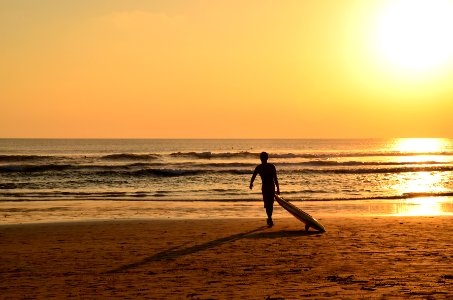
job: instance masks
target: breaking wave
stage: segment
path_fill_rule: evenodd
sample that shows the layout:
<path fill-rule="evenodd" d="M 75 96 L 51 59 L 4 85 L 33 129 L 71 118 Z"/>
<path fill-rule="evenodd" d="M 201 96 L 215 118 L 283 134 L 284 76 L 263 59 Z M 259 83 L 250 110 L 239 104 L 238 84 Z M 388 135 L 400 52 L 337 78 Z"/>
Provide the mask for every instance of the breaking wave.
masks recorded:
<path fill-rule="evenodd" d="M 160 176 L 164 177 L 183 176 L 188 176 L 201 174 L 206 172 L 202 170 L 197 170 L 193 169 L 193 170 L 171 169 L 145 169 L 143 170 L 136 171 L 131 173 L 131 175 L 145 175 Z"/>
<path fill-rule="evenodd" d="M 172 159 L 170 158 L 203 159 L 258 159 L 260 153 L 244 151 L 238 152 L 214 152 L 207 151 L 203 152 L 175 152 L 168 154 L 160 154 L 150 153 L 146 154 L 128 153 L 112 153 L 99 156 L 93 155 L 87 156 L 37 155 L 0 155 L 0 163 L 40 162 L 47 161 L 53 161 L 51 162 L 66 160 L 77 161 L 87 159 L 95 159 L 117 161 L 144 161 L 155 160 L 163 158 Z M 323 164 L 334 164 L 339 162 L 329 161 L 329 159 L 334 159 L 352 157 L 393 157 L 432 156 L 453 156 L 453 151 L 435 152 L 384 152 L 331 152 L 309 153 L 269 153 L 270 158 L 283 160 L 286 159 L 312 159 L 309 163 L 322 165 Z M 363 162 L 354 162 L 358 164 Z M 352 160 L 350 163 L 354 163 Z"/>
<path fill-rule="evenodd" d="M 385 173 L 396 173 L 419 172 L 444 172 L 453 171 L 453 166 L 446 166 L 421 166 L 420 167 L 414 166 L 405 167 L 385 168 L 348 168 L 326 169 L 314 169 L 316 168 L 308 169 L 300 169 L 296 172 L 305 173 L 325 173 L 348 174 L 370 174 L 374 173 L 378 174 Z"/>
<path fill-rule="evenodd" d="M 179 152 L 171 153 L 170 156 L 174 157 L 193 158 L 202 159 L 223 158 L 255 158 L 259 157 L 259 153 L 254 153 L 245 151 L 241 152 L 231 152 L 217 153 L 213 153 L 208 151 L 206 152 Z"/>
<path fill-rule="evenodd" d="M 159 158 L 159 155 L 155 154 L 137 154 L 125 153 L 121 153 L 119 154 L 111 154 L 102 156 L 101 159 L 108 160 L 154 160 Z"/>
<path fill-rule="evenodd" d="M 48 156 L 30 155 L 0 155 L 0 162 L 15 162 L 34 161 L 40 161 L 54 159 L 58 158 L 60 157 L 54 156 Z"/>
<path fill-rule="evenodd" d="M 374 152 L 331 152 L 309 153 L 269 153 L 269 158 L 284 159 L 289 159 L 300 158 L 311 159 L 315 158 L 322 159 L 348 157 L 385 157 L 422 156 L 453 156 L 453 151 L 433 152 L 407 152 L 385 151 L 376 151 Z M 227 152 L 215 153 L 207 151 L 205 152 L 175 152 L 170 154 L 171 157 L 178 157 L 189 158 L 204 159 L 227 158 L 259 158 L 260 152 L 254 152 L 243 151 L 239 152 Z"/>
<path fill-rule="evenodd" d="M 41 191 L 30 192 L 26 191 L 20 191 L 16 192 L 0 192 L 0 202 L 35 201 L 53 201 L 73 199 L 84 200 L 103 200 L 107 199 L 112 200 L 143 201 L 163 201 L 162 197 L 166 197 L 167 194 L 171 194 L 171 192 L 164 192 L 160 191 L 156 192 L 147 191 L 125 192 L 99 192 L 89 191 L 85 192 Z M 441 197 L 453 197 L 453 191 L 448 191 L 444 192 L 432 192 L 408 193 L 389 195 L 379 195 L 355 197 L 330 197 L 301 198 L 299 192 L 285 192 L 286 200 L 298 202 L 321 202 L 344 201 L 382 200 L 401 200 L 418 198 Z M 251 198 L 246 196 L 240 191 L 232 191 L 220 189 L 212 191 L 235 196 L 236 198 L 203 199 L 204 202 L 262 202 L 260 198 L 253 197 Z M 5 208 L 8 210 L 0 209 L 0 212 L 11 212 L 17 208 Z M 182 199 L 176 200 L 174 199 L 170 201 L 180 201 L 184 202 L 193 200 Z M 296 198 L 292 198 L 291 194 L 296 194 Z M 27 208 L 25 211 L 29 211 Z"/>
<path fill-rule="evenodd" d="M 68 170 L 75 172 L 83 172 L 83 174 L 114 175 L 127 175 L 131 176 L 135 175 L 172 176 L 188 176 L 202 174 L 210 174 L 223 173 L 240 175 L 252 173 L 256 165 L 248 163 L 177 163 L 169 164 L 157 162 L 142 163 L 120 164 L 28 164 L 18 164 L 0 165 L 0 173 L 29 173 L 62 172 Z M 407 163 L 395 162 L 360 162 L 352 161 L 346 162 L 324 161 L 310 161 L 298 163 L 282 163 L 276 164 L 279 174 L 302 173 L 325 173 L 348 174 L 394 173 L 417 172 L 442 172 L 453 171 L 453 165 L 439 162 L 411 162 Z"/>
<path fill-rule="evenodd" d="M 0 173 L 6 173 L 17 172 L 21 173 L 32 172 L 38 172 L 57 171 L 61 171 L 69 169 L 73 167 L 73 165 L 63 165 L 53 164 L 50 164 L 46 165 L 8 165 L 0 166 Z"/>

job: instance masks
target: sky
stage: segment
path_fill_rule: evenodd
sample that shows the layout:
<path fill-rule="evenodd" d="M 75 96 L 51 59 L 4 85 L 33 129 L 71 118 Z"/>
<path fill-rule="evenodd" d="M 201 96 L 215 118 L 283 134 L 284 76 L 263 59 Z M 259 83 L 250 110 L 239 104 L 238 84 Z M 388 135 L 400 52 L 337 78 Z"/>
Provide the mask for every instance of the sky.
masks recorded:
<path fill-rule="evenodd" d="M 192 1 L 178 0 L 83 0 L 73 1 L 51 0 L 0 0 L 0 138 L 375 138 L 398 137 L 453 137 L 453 41 L 453 4 L 451 0 L 292 0 L 279 1 L 259 0 Z"/>

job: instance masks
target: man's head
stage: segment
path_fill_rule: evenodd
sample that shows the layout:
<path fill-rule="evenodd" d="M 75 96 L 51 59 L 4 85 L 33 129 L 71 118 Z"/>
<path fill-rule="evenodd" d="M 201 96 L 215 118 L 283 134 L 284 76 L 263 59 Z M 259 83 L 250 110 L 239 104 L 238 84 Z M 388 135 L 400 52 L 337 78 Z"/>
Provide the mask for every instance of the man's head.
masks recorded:
<path fill-rule="evenodd" d="M 263 151 L 260 155 L 260 159 L 262 163 L 266 163 L 268 159 L 268 153 L 264 152 Z"/>

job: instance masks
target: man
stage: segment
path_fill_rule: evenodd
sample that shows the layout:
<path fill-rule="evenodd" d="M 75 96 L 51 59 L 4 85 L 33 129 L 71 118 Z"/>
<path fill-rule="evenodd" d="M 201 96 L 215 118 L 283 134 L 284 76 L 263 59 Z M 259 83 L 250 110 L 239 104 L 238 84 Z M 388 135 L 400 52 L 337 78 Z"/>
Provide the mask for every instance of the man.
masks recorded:
<path fill-rule="evenodd" d="M 280 194 L 279 185 L 275 165 L 267 163 L 268 155 L 265 151 L 260 154 L 260 159 L 262 163 L 256 167 L 252 176 L 250 184 L 250 189 L 254 188 L 253 187 L 253 183 L 257 174 L 259 174 L 261 178 L 262 184 L 262 192 L 264 204 L 268 218 L 267 221 L 267 225 L 272 228 L 273 224 L 272 215 L 273 210 L 273 206 L 275 194 L 275 185 L 277 188 L 277 194 Z"/>

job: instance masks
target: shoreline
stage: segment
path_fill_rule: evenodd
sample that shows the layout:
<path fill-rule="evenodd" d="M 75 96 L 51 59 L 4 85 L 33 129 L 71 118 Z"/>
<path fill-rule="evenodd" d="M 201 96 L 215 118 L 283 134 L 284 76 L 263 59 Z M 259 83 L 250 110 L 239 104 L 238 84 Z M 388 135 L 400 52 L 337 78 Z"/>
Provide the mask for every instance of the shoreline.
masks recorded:
<path fill-rule="evenodd" d="M 187 201 L 182 202 L 166 201 L 151 202 L 147 201 L 116 201 L 103 200 L 83 201 L 62 201 L 0 202 L 0 226 L 11 224 L 32 223 L 67 222 L 103 220 L 148 220 L 211 219 L 264 218 L 265 214 L 261 201 L 251 202 L 225 202 Z M 453 197 L 430 197 L 398 200 L 330 201 L 322 202 L 292 201 L 295 205 L 316 218 L 346 216 L 352 217 L 357 216 L 369 217 L 380 216 L 429 216 L 448 215 L 453 216 Z M 275 202 L 274 207 L 274 217 L 279 218 L 292 217 Z"/>
<path fill-rule="evenodd" d="M 321 299 L 330 297 L 355 299 L 370 298 L 396 298 L 423 297 L 448 298 L 453 296 L 453 274 L 451 267 L 453 260 L 451 236 L 453 216 L 425 217 L 324 217 L 319 219 L 328 231 L 323 234 L 315 231 L 305 232 L 303 224 L 294 218 L 276 218 L 274 228 L 266 228 L 264 219 L 230 219 L 128 220 L 29 224 L 0 226 L 2 257 L 0 264 L 0 290 L 6 299 L 65 297 L 124 298 L 128 297 L 157 299 L 168 298 L 211 299 L 243 298 L 262 299 L 268 297 L 276 299 L 294 299 L 303 297 Z"/>

